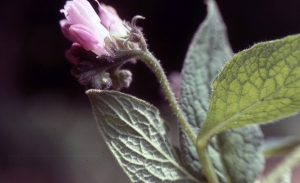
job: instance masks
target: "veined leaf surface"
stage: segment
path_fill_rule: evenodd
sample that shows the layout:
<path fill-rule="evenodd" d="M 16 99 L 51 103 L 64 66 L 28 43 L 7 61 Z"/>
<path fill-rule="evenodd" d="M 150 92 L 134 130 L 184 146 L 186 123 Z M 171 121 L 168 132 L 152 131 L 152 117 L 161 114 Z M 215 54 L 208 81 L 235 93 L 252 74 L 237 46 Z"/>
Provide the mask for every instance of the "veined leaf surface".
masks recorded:
<path fill-rule="evenodd" d="M 196 136 L 198 134 L 207 114 L 207 110 L 209 106 L 209 101 L 211 94 L 211 84 L 226 61 L 232 57 L 232 52 L 226 34 L 226 27 L 223 21 L 215 1 L 209 0 L 207 3 L 207 15 L 205 19 L 201 24 L 195 34 L 189 47 L 184 63 L 182 71 L 182 78 L 181 91 L 180 106 Z M 191 172 L 196 176 L 203 179 L 202 167 L 200 163 L 196 148 L 184 131 L 180 128 L 180 143 L 183 161 L 190 172 Z M 223 174 L 224 172 L 219 154 L 216 148 L 217 141 L 215 139 L 209 149 L 209 154 L 212 155 L 212 159 L 217 173 L 222 182 L 226 182 Z"/>
<path fill-rule="evenodd" d="M 300 107 L 300 35 L 294 35 L 281 39 L 257 44 L 252 47 L 237 54 L 229 61 L 225 64 L 224 68 L 213 83 L 213 93 L 207 117 L 198 137 L 198 142 L 203 143 L 208 140 L 215 134 L 226 129 L 243 126 L 249 124 L 258 124 L 270 122 L 293 114 L 299 111 Z"/>
<path fill-rule="evenodd" d="M 166 136 L 166 132 L 158 111 L 155 107 L 143 101 L 132 96 L 113 91 L 90 90 L 86 91 L 92 104 L 95 117 L 100 131 L 110 149 L 111 150 L 121 166 L 130 178 L 132 182 L 147 182 L 151 183 L 156 182 L 166 182 L 189 183 L 196 182 L 201 183 L 197 179 L 187 172 L 177 161 Z"/>
<path fill-rule="evenodd" d="M 209 107 L 209 101 L 212 94 L 212 90 L 211 85 L 219 73 L 226 61 L 233 57 L 232 51 L 226 33 L 226 27 L 219 11 L 216 2 L 212 0 L 207 0 L 207 8 L 208 14 L 204 21 L 199 27 L 195 34 L 186 56 L 182 72 L 182 83 L 180 105 L 190 125 L 194 131 L 195 135 L 198 134 L 207 115 L 207 110 Z M 261 153 L 262 135 L 260 127 L 253 125 L 243 128 L 233 129 L 225 131 L 218 135 L 218 138 L 213 138 L 208 145 L 208 153 L 212 161 L 220 182 L 226 182 L 253 183 L 263 168 L 264 161 Z M 204 176 L 202 172 L 202 167 L 200 163 L 196 148 L 181 128 L 180 142 L 183 161 L 190 172 L 200 178 Z"/>

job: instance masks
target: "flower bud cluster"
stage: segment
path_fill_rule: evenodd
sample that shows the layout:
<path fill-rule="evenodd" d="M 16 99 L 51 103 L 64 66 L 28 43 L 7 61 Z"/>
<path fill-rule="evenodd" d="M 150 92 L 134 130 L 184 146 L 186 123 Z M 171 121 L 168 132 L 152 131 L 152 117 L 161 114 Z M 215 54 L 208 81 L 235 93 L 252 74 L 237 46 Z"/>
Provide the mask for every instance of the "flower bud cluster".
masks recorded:
<path fill-rule="evenodd" d="M 111 87 L 118 90 L 124 87 L 129 87 L 132 80 L 132 75 L 130 71 L 126 70 L 120 70 L 121 66 L 128 61 L 134 59 L 132 52 L 129 57 L 123 54 L 124 51 L 139 50 L 143 47 L 139 43 L 143 35 L 139 28 L 135 26 L 135 22 L 137 18 L 134 18 L 134 25 L 123 21 L 119 17 L 116 11 L 113 7 L 98 3 L 99 16 L 95 11 L 91 5 L 87 0 L 73 0 L 66 2 L 64 9 L 60 10 L 65 15 L 66 19 L 61 20 L 60 23 L 64 36 L 74 43 L 72 46 L 66 53 L 67 59 L 75 66 L 72 70 L 73 75 L 78 78 L 79 82 L 89 88 L 102 89 L 108 89 Z"/>

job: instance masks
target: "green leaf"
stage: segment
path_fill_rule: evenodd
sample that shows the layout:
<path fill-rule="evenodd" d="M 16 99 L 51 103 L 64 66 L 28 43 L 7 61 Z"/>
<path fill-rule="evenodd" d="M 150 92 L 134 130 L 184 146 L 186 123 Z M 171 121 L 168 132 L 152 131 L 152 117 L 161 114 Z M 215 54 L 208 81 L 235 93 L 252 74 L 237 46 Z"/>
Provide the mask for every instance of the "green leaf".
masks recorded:
<path fill-rule="evenodd" d="M 86 92 L 90 99 L 99 130 L 104 138 L 107 144 L 121 166 L 130 178 L 132 182 L 174 182 L 183 183 L 200 182 L 186 171 L 178 162 L 167 139 L 163 123 L 156 108 L 145 102 L 134 97 L 114 91 L 90 90 Z"/>
<path fill-rule="evenodd" d="M 226 27 L 223 21 L 215 1 L 207 1 L 208 14 L 204 21 L 199 27 L 195 34 L 186 56 L 182 72 L 182 83 L 180 105 L 192 128 L 195 134 L 198 134 L 206 116 L 209 105 L 209 100 L 212 93 L 211 85 L 226 61 L 232 58 L 232 51 L 226 33 Z M 262 132 L 257 126 L 250 126 L 246 128 L 235 129 L 221 133 L 220 135 L 222 138 L 213 139 L 209 144 L 208 153 L 212 160 L 216 172 L 221 182 L 228 182 L 227 177 L 229 176 L 233 183 L 237 180 L 238 183 L 249 182 L 253 182 L 262 169 L 264 161 L 261 154 Z M 188 170 L 196 176 L 203 179 L 202 167 L 200 163 L 196 148 L 182 129 L 180 129 L 180 143 L 183 160 Z M 226 175 L 223 165 L 229 169 L 230 167 L 229 175 Z M 245 162 L 246 156 L 253 159 L 249 162 Z M 241 163 L 236 167 L 235 161 L 239 161 Z M 222 154 L 218 153 L 221 149 Z"/>
<path fill-rule="evenodd" d="M 243 51 L 237 54 L 229 61 L 225 64 L 224 68 L 213 83 L 213 93 L 207 117 L 203 126 L 198 136 L 198 143 L 203 144 L 209 140 L 214 135 L 221 131 L 231 128 L 243 126 L 249 124 L 257 124 L 270 122 L 293 114 L 299 111 L 300 107 L 300 35 L 294 35 L 278 40 L 257 44 L 251 48 Z"/>
<path fill-rule="evenodd" d="M 253 183 L 257 179 L 264 167 L 264 158 L 262 153 L 262 149 L 263 135 L 258 125 L 249 125 L 244 127 L 232 129 L 227 130 L 218 134 L 219 149 L 222 153 L 221 156 L 225 166 L 231 183 Z"/>
<path fill-rule="evenodd" d="M 214 1 L 207 1 L 207 9 L 208 13 L 203 23 L 199 27 L 194 36 L 186 56 L 182 72 L 182 80 L 180 104 L 181 108 L 194 132 L 195 136 L 197 136 L 206 116 L 209 105 L 209 101 L 211 94 L 211 84 L 226 61 L 232 57 L 232 52 L 230 48 L 226 33 L 226 29 L 216 4 Z M 180 129 L 180 144 L 182 153 L 183 161 L 188 170 L 200 178 L 203 178 L 202 167 L 200 163 L 196 148 L 182 129 Z M 215 167 L 220 179 L 224 179 L 223 170 L 219 153 L 212 145 L 208 152 L 213 155 L 213 159 Z M 216 141 L 211 143 L 217 144 Z"/>

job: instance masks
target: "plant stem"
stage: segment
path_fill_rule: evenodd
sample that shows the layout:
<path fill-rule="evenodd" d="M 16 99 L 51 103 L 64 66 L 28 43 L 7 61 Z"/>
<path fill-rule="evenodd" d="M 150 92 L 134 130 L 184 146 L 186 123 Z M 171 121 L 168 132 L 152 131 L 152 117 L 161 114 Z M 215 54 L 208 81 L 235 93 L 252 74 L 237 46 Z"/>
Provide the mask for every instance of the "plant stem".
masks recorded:
<path fill-rule="evenodd" d="M 209 183 L 219 183 L 218 177 L 217 176 L 215 172 L 215 170 L 209 155 L 208 156 L 207 147 L 207 143 L 199 143 L 197 139 L 197 144 L 196 146 L 200 162 L 203 168 L 204 173 L 206 177 L 207 178 Z"/>
<path fill-rule="evenodd" d="M 156 76 L 163 90 L 170 105 L 181 125 L 193 143 L 194 144 L 196 144 L 196 137 L 193 132 L 191 128 L 185 118 L 182 111 L 181 110 L 171 89 L 169 83 L 165 74 L 159 62 L 153 55 L 153 54 L 146 49 L 147 50 L 140 51 L 142 52 L 138 57 L 138 59 L 142 60 L 153 72 Z"/>
<path fill-rule="evenodd" d="M 267 175 L 261 182 L 262 183 L 273 183 L 278 181 L 283 174 L 284 173 L 288 170 L 286 169 L 291 169 L 299 163 L 300 159 L 300 146 L 298 146 L 284 161 L 277 166 L 277 168 Z"/>

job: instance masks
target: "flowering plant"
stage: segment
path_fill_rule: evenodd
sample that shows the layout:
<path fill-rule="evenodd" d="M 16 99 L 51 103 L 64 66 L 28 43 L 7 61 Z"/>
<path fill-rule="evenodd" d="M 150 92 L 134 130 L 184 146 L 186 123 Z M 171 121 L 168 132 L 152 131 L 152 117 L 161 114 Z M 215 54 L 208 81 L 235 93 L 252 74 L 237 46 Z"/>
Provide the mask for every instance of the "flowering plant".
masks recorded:
<path fill-rule="evenodd" d="M 110 149 L 132 182 L 172 182 L 247 183 L 260 182 L 264 183 L 287 182 L 290 178 L 290 169 L 297 164 L 300 158 L 296 156 L 300 151 L 299 141 L 295 140 L 286 142 L 275 147 L 262 147 L 263 137 L 258 124 L 271 122 L 295 113 L 300 110 L 300 95 L 298 91 L 300 84 L 300 36 L 296 35 L 277 40 L 257 44 L 232 56 L 232 51 L 227 39 L 225 27 L 216 4 L 214 0 L 206 0 L 208 15 L 197 31 L 187 53 L 181 75 L 182 79 L 179 104 L 174 96 L 167 79 L 159 62 L 149 50 L 141 28 L 136 26 L 137 19 L 145 19 L 141 16 L 135 16 L 130 23 L 120 19 L 115 9 L 109 6 L 98 3 L 99 16 L 87 0 L 73 0 L 68 2 L 61 11 L 67 18 L 60 21 L 63 34 L 73 43 L 70 49 L 66 52 L 67 59 L 74 65 L 72 73 L 87 90 L 99 129 Z M 144 62 L 155 74 L 175 115 L 180 123 L 179 127 L 180 151 L 176 152 L 173 146 L 168 140 L 167 131 L 157 109 L 148 103 L 132 96 L 115 91 L 130 86 L 132 79 L 132 73 L 128 70 L 121 69 L 126 62 L 133 62 L 137 60 Z M 274 155 L 284 150 L 291 153 L 286 160 L 265 177 L 261 179 L 260 175 L 264 167 L 265 158 Z M 224 66 L 223 59 L 228 60 Z M 222 72 L 218 72 L 223 67 Z"/>

